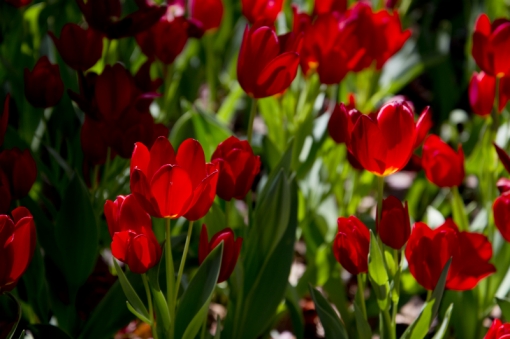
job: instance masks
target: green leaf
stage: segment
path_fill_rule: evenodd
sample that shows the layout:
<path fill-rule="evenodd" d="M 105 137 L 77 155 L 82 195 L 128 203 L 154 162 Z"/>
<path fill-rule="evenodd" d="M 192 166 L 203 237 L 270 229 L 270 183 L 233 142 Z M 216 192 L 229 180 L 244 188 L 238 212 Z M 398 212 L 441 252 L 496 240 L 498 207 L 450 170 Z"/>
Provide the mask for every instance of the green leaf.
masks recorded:
<path fill-rule="evenodd" d="M 469 231 L 469 222 L 464 203 L 460 195 L 457 187 L 452 187 L 451 191 L 452 197 L 452 210 L 453 218 L 455 222 L 459 227 L 459 231 Z"/>
<path fill-rule="evenodd" d="M 5 293 L 7 296 L 7 298 L 8 296 L 17 308 L 16 314 L 17 313 L 16 319 L 13 325 L 13 326 L 7 336 L 7 339 L 12 339 L 16 330 L 18 325 L 21 318 L 22 312 L 21 306 L 18 301 L 11 293 L 7 292 Z"/>
<path fill-rule="evenodd" d="M 143 321 L 151 325 L 149 313 L 146 308 L 142 301 L 134 289 L 115 259 L 114 260 L 114 266 L 118 276 L 122 289 L 124 292 L 128 301 L 127 305 L 131 312 L 141 319 Z"/>
<path fill-rule="evenodd" d="M 160 272 L 160 265 L 163 260 L 159 260 L 161 261 L 155 266 L 148 271 L 149 282 L 151 290 L 152 297 L 154 302 L 154 307 L 156 314 L 156 324 L 158 333 L 158 337 L 167 337 L 171 326 L 171 319 L 167 302 L 165 296 L 161 290 L 159 282 Z M 163 252 L 162 256 L 163 258 L 164 254 Z"/>
<path fill-rule="evenodd" d="M 55 229 L 56 242 L 61 254 L 60 261 L 61 267 L 70 285 L 76 289 L 83 284 L 92 272 L 95 264 L 98 251 L 98 230 L 93 210 L 87 188 L 78 175 L 75 173 L 68 186 L 65 192 L 62 205 L 57 217 Z"/>
<path fill-rule="evenodd" d="M 354 305 L 354 307 L 357 331 L 358 331 L 359 339 L 371 339 L 372 337 L 372 333 L 370 325 L 365 318 L 357 302 L 355 300 Z"/>
<path fill-rule="evenodd" d="M 319 317 L 322 325 L 324 328 L 326 338 L 332 338 L 343 339 L 349 338 L 343 324 L 338 316 L 332 307 L 319 291 L 315 289 L 310 285 L 310 293 L 315 305 L 316 310 Z"/>
<path fill-rule="evenodd" d="M 430 298 L 425 304 L 420 314 L 410 326 L 406 330 L 401 337 L 401 339 L 422 339 L 426 336 L 439 308 L 444 290 L 448 273 L 452 259 L 450 258 L 444 267 L 438 282 Z"/>
<path fill-rule="evenodd" d="M 244 93 L 244 92 L 240 85 L 236 81 L 236 83 L 230 91 L 224 100 L 217 113 L 217 117 L 219 121 L 227 124 L 231 122 L 233 118 L 236 111 L 236 103 L 240 100 Z"/>
<path fill-rule="evenodd" d="M 452 303 L 451 303 L 448 308 L 446 312 L 442 322 L 439 328 L 436 332 L 436 333 L 432 339 L 442 339 L 446 336 L 451 316 L 454 304 Z"/>
<path fill-rule="evenodd" d="M 508 321 L 510 318 L 510 300 L 496 297 L 496 301 L 502 312 L 504 319 Z"/>
<path fill-rule="evenodd" d="M 215 334 L 214 339 L 220 339 L 221 333 L 221 320 L 219 314 L 216 319 L 216 323 L 217 325 Z"/>
<path fill-rule="evenodd" d="M 196 335 L 199 331 L 207 314 L 209 304 L 217 282 L 221 265 L 223 249 L 223 242 L 211 252 L 200 266 L 196 274 L 191 281 L 187 289 L 182 296 L 176 313 L 175 326 L 175 338 L 188 339 L 194 339 Z"/>
<path fill-rule="evenodd" d="M 390 293 L 389 278 L 386 269 L 384 260 L 376 238 L 370 230 L 370 248 L 368 262 L 368 275 L 375 293 L 380 310 L 387 310 L 389 306 L 389 291 Z"/>
<path fill-rule="evenodd" d="M 299 304 L 299 298 L 296 289 L 289 283 L 286 290 L 285 304 L 289 312 L 290 317 L 292 323 L 293 333 L 297 339 L 304 339 L 304 319 L 301 307 Z"/>

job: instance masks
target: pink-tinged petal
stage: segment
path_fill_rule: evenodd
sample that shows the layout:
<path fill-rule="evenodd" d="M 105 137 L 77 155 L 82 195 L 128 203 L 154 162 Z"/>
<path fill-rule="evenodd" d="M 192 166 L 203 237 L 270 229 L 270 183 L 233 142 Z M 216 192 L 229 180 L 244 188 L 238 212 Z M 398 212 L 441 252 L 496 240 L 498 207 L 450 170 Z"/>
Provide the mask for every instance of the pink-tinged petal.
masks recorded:
<path fill-rule="evenodd" d="M 111 244 L 111 248 L 112 254 L 115 258 L 123 262 L 126 262 L 127 255 L 129 244 L 131 238 L 131 234 L 127 231 L 121 231 L 123 232 L 118 232 L 113 235 L 113 239 Z"/>
<path fill-rule="evenodd" d="M 118 223 L 122 230 L 128 230 L 133 231 L 137 233 L 144 233 L 148 232 L 152 230 L 152 222 L 150 216 L 142 207 L 137 200 L 135 196 L 131 194 L 126 197 L 121 205 L 119 213 L 119 218 Z"/>
<path fill-rule="evenodd" d="M 155 173 L 150 185 L 152 194 L 159 207 L 160 215 L 166 218 L 177 218 L 185 214 L 191 206 L 190 205 L 193 198 L 193 187 L 191 179 L 186 170 L 178 166 L 165 165 Z"/>
<path fill-rule="evenodd" d="M 201 229 L 199 245 L 198 253 L 199 261 L 200 265 L 203 262 L 209 253 L 210 252 L 209 248 L 209 244 L 208 233 L 207 228 L 205 224 L 203 224 Z"/>
<path fill-rule="evenodd" d="M 353 129 L 351 137 L 351 149 L 353 154 L 360 164 L 367 170 L 379 175 L 384 175 L 386 168 L 386 158 L 388 150 L 383 136 L 376 123 L 372 119 L 365 115 L 362 115 L 357 121 Z"/>
<path fill-rule="evenodd" d="M 130 175 L 132 175 L 135 168 L 138 168 L 143 173 L 147 176 L 148 174 L 148 169 L 151 158 L 150 152 L 144 144 L 138 141 L 135 145 L 131 158 L 130 167 Z"/>
<path fill-rule="evenodd" d="M 257 87 L 261 89 L 254 94 L 254 98 L 259 98 L 266 97 L 281 93 L 288 88 L 296 76 L 299 63 L 299 55 L 294 52 L 286 52 L 273 59 L 262 71 L 258 77 L 256 83 Z"/>
<path fill-rule="evenodd" d="M 147 177 L 149 181 L 150 181 L 155 173 L 164 165 L 169 164 L 174 165 L 176 162 L 175 153 L 173 147 L 167 138 L 163 137 L 158 137 L 152 146 L 150 152 L 150 160 L 147 173 Z"/>
<path fill-rule="evenodd" d="M 179 147 L 177 154 L 176 161 L 177 164 L 188 173 L 189 177 L 191 180 L 193 187 L 197 187 L 202 181 L 206 176 L 206 169 L 205 156 L 202 147 L 198 141 L 194 139 L 186 139 Z"/>
<path fill-rule="evenodd" d="M 11 253 L 11 263 L 12 261 L 11 270 L 9 276 L 9 280 L 14 281 L 18 280 L 25 271 L 32 258 L 36 244 L 36 234 L 35 225 L 31 217 L 26 217 L 17 222 L 13 236 L 12 242 L 8 245 Z"/>

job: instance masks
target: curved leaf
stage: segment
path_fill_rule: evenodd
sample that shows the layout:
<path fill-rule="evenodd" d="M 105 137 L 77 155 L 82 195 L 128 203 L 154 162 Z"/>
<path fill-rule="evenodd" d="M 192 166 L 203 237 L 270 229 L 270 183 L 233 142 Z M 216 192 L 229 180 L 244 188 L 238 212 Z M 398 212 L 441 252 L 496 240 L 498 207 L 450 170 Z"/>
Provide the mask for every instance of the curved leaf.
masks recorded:
<path fill-rule="evenodd" d="M 324 297 L 319 291 L 310 286 L 310 293 L 315 305 L 316 310 L 319 317 L 322 325 L 324 328 L 326 338 L 330 338 L 347 339 L 348 336 L 343 324 L 338 316 L 332 307 Z"/>
<path fill-rule="evenodd" d="M 114 266 L 118 276 L 122 289 L 128 300 L 127 306 L 129 310 L 143 321 L 151 325 L 149 312 L 136 292 L 115 259 L 113 260 Z"/>

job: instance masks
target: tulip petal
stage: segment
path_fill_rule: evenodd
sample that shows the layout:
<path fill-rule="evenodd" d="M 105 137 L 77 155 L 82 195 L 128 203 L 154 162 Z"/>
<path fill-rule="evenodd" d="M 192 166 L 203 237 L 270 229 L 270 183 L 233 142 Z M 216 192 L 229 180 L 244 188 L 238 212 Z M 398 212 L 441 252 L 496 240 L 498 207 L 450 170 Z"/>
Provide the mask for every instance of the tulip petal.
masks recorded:
<path fill-rule="evenodd" d="M 152 222 L 150 216 L 142 207 L 139 203 L 135 196 L 131 194 L 126 197 L 121 205 L 119 213 L 119 218 L 118 223 L 121 228 L 120 232 L 125 230 L 132 231 L 138 233 L 144 233 L 148 232 L 152 230 Z"/>
<path fill-rule="evenodd" d="M 32 217 L 24 217 L 16 223 L 12 241 L 9 245 L 10 254 L 11 268 L 9 276 L 9 280 L 14 281 L 18 280 L 28 266 L 32 258 L 36 244 L 36 232 L 34 223 Z"/>
<path fill-rule="evenodd" d="M 369 171 L 379 175 L 384 175 L 386 168 L 387 147 L 382 134 L 377 125 L 372 119 L 365 115 L 362 115 L 357 121 L 353 129 L 350 142 L 353 155 L 364 168 Z"/>
<path fill-rule="evenodd" d="M 191 206 L 190 206 L 193 196 L 193 187 L 192 182 L 186 170 L 178 166 L 164 165 L 155 173 L 150 186 L 151 193 L 157 203 L 161 216 L 167 218 L 177 218 L 185 214 Z"/>
<path fill-rule="evenodd" d="M 265 66 L 259 74 L 256 81 L 256 87 L 264 89 L 254 94 L 255 98 L 266 97 L 281 93 L 288 88 L 296 76 L 299 63 L 299 55 L 294 52 L 286 52 L 273 59 L 270 63 Z"/>
<path fill-rule="evenodd" d="M 150 182 L 155 172 L 164 165 L 168 164 L 175 165 L 176 161 L 174 149 L 168 139 L 164 137 L 158 137 L 154 143 L 150 150 L 150 159 L 147 172 L 147 177 Z"/>
<path fill-rule="evenodd" d="M 151 158 L 150 152 L 144 144 L 138 141 L 135 145 L 131 158 L 130 167 L 130 175 L 132 175 L 135 168 L 137 168 L 147 176 L 148 174 L 148 169 Z"/>
<path fill-rule="evenodd" d="M 176 162 L 178 166 L 185 170 L 188 174 L 191 181 L 193 187 L 197 187 L 202 181 L 206 176 L 206 170 L 205 155 L 201 145 L 197 140 L 193 139 L 186 139 L 179 147 L 176 158 Z"/>

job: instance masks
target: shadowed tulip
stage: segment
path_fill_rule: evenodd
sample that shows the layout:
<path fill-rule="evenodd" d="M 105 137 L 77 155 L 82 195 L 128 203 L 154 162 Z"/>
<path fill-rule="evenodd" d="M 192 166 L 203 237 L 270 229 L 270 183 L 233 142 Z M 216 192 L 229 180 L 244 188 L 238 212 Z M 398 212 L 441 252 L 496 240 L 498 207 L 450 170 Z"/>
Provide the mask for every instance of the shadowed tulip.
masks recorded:
<path fill-rule="evenodd" d="M 52 65 L 47 56 L 42 56 L 31 71 L 25 68 L 24 73 L 24 90 L 27 101 L 33 106 L 39 108 L 46 108 L 54 106 L 60 101 L 64 91 L 64 85 L 61 79 L 60 72 L 58 65 Z"/>
<path fill-rule="evenodd" d="M 243 238 L 238 237 L 234 241 L 234 234 L 231 228 L 227 228 L 215 234 L 209 242 L 208 237 L 208 232 L 205 223 L 202 227 L 200 236 L 199 251 L 198 253 L 200 265 L 204 261 L 210 252 L 222 242 L 223 242 L 223 253 L 220 270 L 217 282 L 220 283 L 227 280 L 232 273 L 236 265 L 241 249 Z"/>
<path fill-rule="evenodd" d="M 35 161 L 28 149 L 22 151 L 18 148 L 14 148 L 9 150 L 5 150 L 0 153 L 0 168 L 6 176 L 10 185 L 12 199 L 19 199 L 25 197 L 29 192 L 37 177 L 37 169 Z"/>

